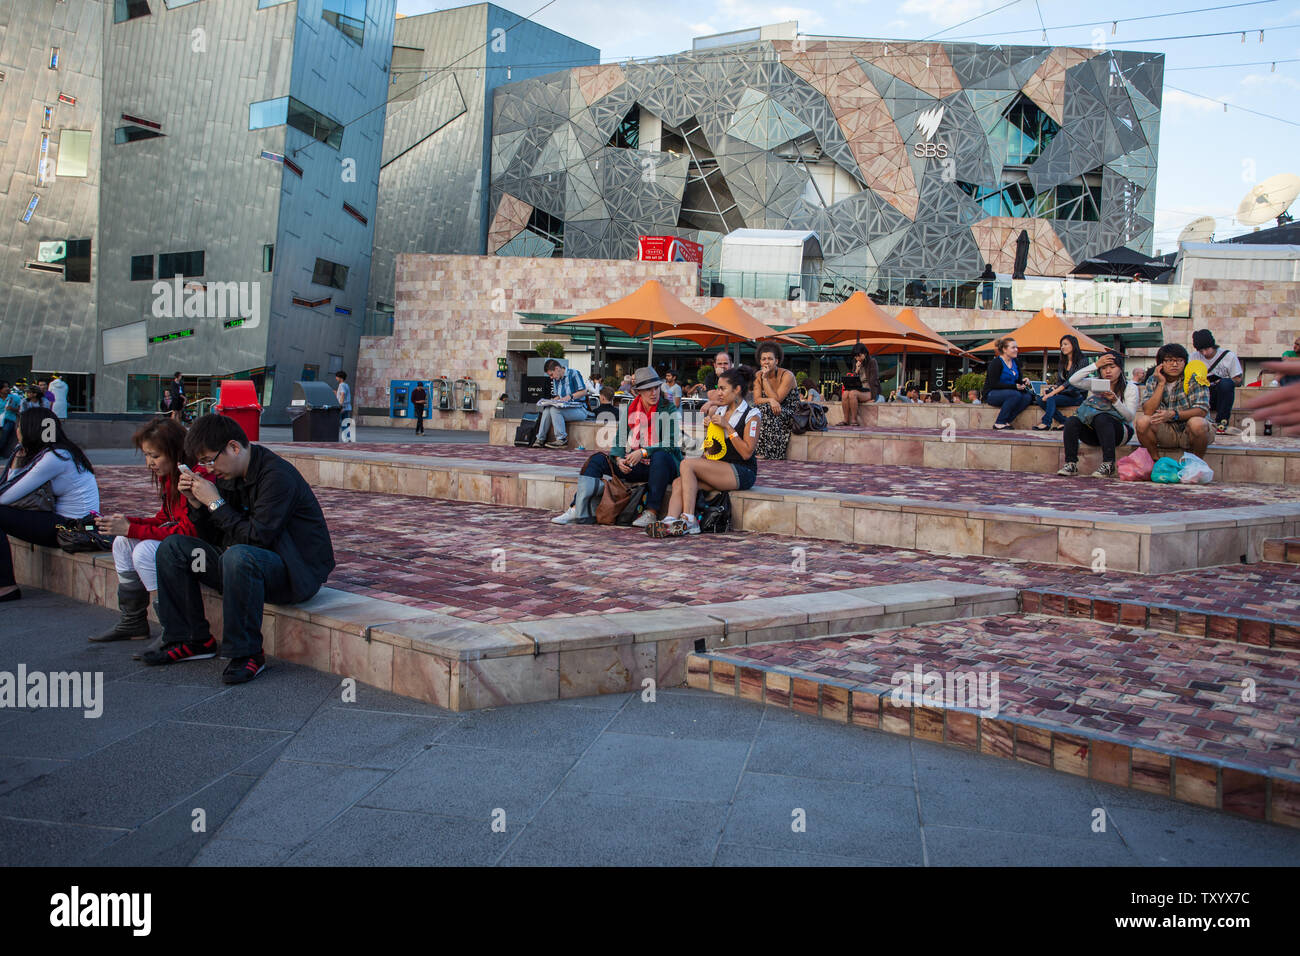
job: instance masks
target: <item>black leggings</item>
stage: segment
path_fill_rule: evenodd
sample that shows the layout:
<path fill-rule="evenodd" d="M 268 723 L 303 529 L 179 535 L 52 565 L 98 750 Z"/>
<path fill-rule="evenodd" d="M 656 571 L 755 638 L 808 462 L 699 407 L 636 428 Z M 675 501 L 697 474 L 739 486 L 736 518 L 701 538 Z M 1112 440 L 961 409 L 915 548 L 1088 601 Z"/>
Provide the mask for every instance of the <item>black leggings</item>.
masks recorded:
<path fill-rule="evenodd" d="M 1079 446 L 1080 441 L 1091 446 L 1101 446 L 1103 462 L 1115 463 L 1117 445 L 1128 441 L 1131 437 L 1130 426 L 1109 414 L 1097 414 L 1089 424 L 1085 424 L 1076 417 L 1067 418 L 1064 430 L 1064 457 L 1067 462 L 1078 462 Z"/>
<path fill-rule="evenodd" d="M 8 540 L 9 535 L 30 543 L 46 546 L 57 545 L 55 526 L 68 520 L 52 512 L 22 509 L 0 504 L 0 589 L 15 584 L 11 547 Z"/>

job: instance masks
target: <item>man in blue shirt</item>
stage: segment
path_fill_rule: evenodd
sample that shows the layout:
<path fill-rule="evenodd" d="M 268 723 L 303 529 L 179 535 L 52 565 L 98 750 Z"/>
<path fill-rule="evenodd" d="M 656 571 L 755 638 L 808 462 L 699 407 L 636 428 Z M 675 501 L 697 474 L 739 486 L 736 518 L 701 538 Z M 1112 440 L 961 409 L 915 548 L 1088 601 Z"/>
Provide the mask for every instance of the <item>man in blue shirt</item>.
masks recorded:
<path fill-rule="evenodd" d="M 18 390 L 14 388 L 6 381 L 0 381 L 0 456 L 7 456 L 8 447 L 16 429 L 18 413 L 22 403 L 22 397 Z"/>
<path fill-rule="evenodd" d="M 567 368 L 556 359 L 548 359 L 544 366 L 545 373 L 552 379 L 552 397 L 539 402 L 540 418 L 535 441 L 536 445 L 556 449 L 567 448 L 567 423 L 586 420 L 590 417 L 585 402 L 587 388 L 583 375 L 575 369 Z"/>

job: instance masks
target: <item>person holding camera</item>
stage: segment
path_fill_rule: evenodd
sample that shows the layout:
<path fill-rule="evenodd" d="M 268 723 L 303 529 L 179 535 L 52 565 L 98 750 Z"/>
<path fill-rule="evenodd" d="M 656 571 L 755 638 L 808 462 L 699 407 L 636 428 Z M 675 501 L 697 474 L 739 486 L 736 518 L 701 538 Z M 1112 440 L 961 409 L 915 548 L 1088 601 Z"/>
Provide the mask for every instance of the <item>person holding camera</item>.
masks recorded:
<path fill-rule="evenodd" d="M 1080 442 L 1102 448 L 1102 463 L 1090 477 L 1111 478 L 1116 476 L 1116 448 L 1132 439 L 1134 432 L 1133 424 L 1139 401 L 1138 385 L 1126 381 L 1121 356 L 1115 351 L 1106 351 L 1094 362 L 1078 370 L 1069 379 L 1071 386 L 1088 391 L 1075 416 L 1067 419 L 1064 428 L 1064 467 L 1056 473 L 1062 476 L 1075 476 L 1079 474 L 1078 461 Z"/>
<path fill-rule="evenodd" d="M 1015 340 L 1009 336 L 998 339 L 995 343 L 997 356 L 988 363 L 984 392 L 984 399 L 987 404 L 999 406 L 1000 410 L 993 426 L 996 430 L 1012 429 L 1015 418 L 1033 403 L 1035 396 L 1027 376 L 1023 374 L 1018 362 L 1018 346 Z"/>

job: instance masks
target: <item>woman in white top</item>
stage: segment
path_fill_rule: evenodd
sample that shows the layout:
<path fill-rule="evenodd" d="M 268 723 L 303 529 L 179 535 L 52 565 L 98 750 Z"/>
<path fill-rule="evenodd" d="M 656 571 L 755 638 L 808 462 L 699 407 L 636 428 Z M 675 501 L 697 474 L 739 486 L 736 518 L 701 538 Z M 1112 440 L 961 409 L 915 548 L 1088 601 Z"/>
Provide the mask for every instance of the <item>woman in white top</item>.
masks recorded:
<path fill-rule="evenodd" d="M 1113 351 L 1106 351 L 1095 362 L 1080 369 L 1069 377 L 1069 383 L 1087 393 L 1075 416 L 1067 419 L 1064 431 L 1065 466 L 1056 473 L 1063 476 L 1079 475 L 1078 460 L 1079 442 L 1102 447 L 1102 464 L 1090 477 L 1109 478 L 1116 476 L 1116 447 L 1128 443 L 1134 435 L 1134 422 L 1139 400 L 1139 387 L 1125 379 L 1121 356 Z"/>
<path fill-rule="evenodd" d="M 8 535 L 42 546 L 54 546 L 57 542 L 55 528 L 57 524 L 78 520 L 100 509 L 99 491 L 92 466 L 83 451 L 67 437 L 58 418 L 49 409 L 27 409 L 20 414 L 17 428 L 18 448 L 0 476 L 0 602 L 17 600 L 22 596 L 16 584 Z M 42 486 L 49 481 L 55 500 L 54 512 L 14 507 L 15 503 Z"/>

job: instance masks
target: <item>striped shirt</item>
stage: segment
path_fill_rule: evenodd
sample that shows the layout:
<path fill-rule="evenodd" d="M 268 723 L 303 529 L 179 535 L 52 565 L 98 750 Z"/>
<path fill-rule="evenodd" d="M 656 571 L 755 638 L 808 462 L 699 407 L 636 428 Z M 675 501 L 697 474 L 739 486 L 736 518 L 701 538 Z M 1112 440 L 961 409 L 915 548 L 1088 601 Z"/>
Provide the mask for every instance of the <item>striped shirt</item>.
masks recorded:
<path fill-rule="evenodd" d="M 563 400 L 563 407 L 585 407 L 585 402 L 581 399 L 571 398 L 575 393 L 586 389 L 587 385 L 581 372 L 570 367 L 564 376 L 558 380 L 552 379 L 552 399 Z"/>

